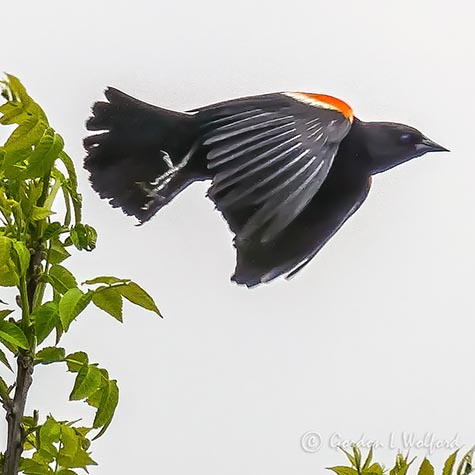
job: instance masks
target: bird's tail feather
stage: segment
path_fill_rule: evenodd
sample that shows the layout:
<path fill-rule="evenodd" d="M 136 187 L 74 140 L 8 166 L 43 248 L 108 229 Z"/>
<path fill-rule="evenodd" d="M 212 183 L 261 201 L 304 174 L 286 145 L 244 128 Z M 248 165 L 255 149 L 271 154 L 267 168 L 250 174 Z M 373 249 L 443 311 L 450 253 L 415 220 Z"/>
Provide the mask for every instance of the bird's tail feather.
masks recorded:
<path fill-rule="evenodd" d="M 190 183 L 199 178 L 193 168 L 186 166 L 197 149 L 197 129 L 192 115 L 159 108 L 138 100 L 114 88 L 109 88 L 104 92 L 108 102 L 96 102 L 93 108 L 93 115 L 86 124 L 88 130 L 102 132 L 85 138 L 84 143 L 87 153 L 84 165 L 89 172 L 92 185 L 102 198 L 109 199 L 112 206 L 121 207 L 126 214 L 135 216 L 142 222 L 146 221 Z"/>

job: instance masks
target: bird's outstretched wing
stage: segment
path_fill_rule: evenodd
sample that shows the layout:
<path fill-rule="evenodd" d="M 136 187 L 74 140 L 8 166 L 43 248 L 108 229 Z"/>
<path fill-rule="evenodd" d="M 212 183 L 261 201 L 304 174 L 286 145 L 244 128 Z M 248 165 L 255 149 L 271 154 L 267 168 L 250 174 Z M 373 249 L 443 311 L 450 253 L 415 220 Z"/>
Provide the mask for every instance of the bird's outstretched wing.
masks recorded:
<path fill-rule="evenodd" d="M 202 126 L 203 144 L 207 149 L 208 168 L 214 172 L 214 178 L 209 194 L 236 234 L 236 242 L 252 238 L 264 243 L 271 241 L 301 213 L 318 191 L 328 174 L 340 143 L 351 127 L 353 116 L 350 108 L 345 103 L 329 96 L 300 93 L 277 93 L 229 101 L 201 109 L 198 113 Z"/>

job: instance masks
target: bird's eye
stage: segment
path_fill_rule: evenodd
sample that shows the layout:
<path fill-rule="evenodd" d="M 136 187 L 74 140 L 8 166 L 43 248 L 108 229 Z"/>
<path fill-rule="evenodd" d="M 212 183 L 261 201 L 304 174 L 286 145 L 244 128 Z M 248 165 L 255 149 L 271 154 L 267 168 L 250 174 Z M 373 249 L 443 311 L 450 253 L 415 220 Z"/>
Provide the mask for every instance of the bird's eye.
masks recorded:
<path fill-rule="evenodd" d="M 411 134 L 407 133 L 405 133 L 400 136 L 400 141 L 404 143 L 410 143 L 412 138 Z"/>

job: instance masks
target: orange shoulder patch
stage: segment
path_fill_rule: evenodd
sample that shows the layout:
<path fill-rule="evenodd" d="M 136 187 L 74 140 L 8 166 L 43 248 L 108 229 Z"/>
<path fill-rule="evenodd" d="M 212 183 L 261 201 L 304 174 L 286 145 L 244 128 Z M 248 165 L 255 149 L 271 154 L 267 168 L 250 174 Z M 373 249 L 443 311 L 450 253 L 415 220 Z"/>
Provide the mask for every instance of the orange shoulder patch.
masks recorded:
<path fill-rule="evenodd" d="M 352 108 L 348 104 L 341 100 L 332 96 L 321 94 L 307 93 L 297 92 L 295 93 L 291 92 L 285 93 L 285 94 L 299 101 L 304 102 L 310 105 L 317 107 L 335 110 L 339 112 L 351 122 L 352 122 L 354 117 Z"/>

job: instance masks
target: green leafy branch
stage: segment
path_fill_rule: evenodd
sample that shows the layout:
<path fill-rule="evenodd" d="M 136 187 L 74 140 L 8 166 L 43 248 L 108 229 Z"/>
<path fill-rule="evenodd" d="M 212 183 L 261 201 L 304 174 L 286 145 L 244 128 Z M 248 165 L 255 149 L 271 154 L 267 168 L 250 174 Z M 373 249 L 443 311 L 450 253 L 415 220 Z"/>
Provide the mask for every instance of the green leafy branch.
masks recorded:
<path fill-rule="evenodd" d="M 20 463 L 20 469 L 23 473 L 43 475 L 49 474 L 72 475 L 76 473 L 73 469 L 78 468 L 85 469 L 89 466 L 98 464 L 91 458 L 89 450 L 91 443 L 87 436 L 92 429 L 85 427 L 77 426 L 73 423 L 56 421 L 52 416 L 48 416 L 43 424 L 39 426 L 35 417 L 25 417 L 23 424 L 26 432 L 25 451 L 33 451 L 31 458 L 21 458 Z"/>
<path fill-rule="evenodd" d="M 394 466 L 389 470 L 384 468 L 383 465 L 373 461 L 373 448 L 371 447 L 364 461 L 361 451 L 355 444 L 350 452 L 342 449 L 351 464 L 348 466 L 338 466 L 328 468 L 338 475 L 406 475 L 416 458 L 409 459 L 409 455 L 404 456 L 400 453 L 397 454 Z M 457 457 L 460 450 L 458 450 L 451 454 L 446 460 L 442 471 L 442 475 L 469 475 L 474 471 L 473 464 L 473 459 L 475 448 L 471 448 L 466 454 L 462 456 L 456 468 Z M 435 469 L 428 459 L 424 458 L 416 475 L 434 475 Z"/>
<path fill-rule="evenodd" d="M 6 411 L 7 431 L 7 446 L 5 454 L 0 454 L 0 474 L 15 475 L 20 471 L 26 474 L 75 474 L 74 469 L 94 464 L 89 452 L 91 433 L 96 438 L 104 434 L 110 424 L 119 400 L 119 387 L 105 369 L 90 363 L 88 355 L 81 351 L 68 354 L 59 344 L 63 335 L 91 303 L 122 323 L 124 299 L 161 315 L 152 297 L 138 285 L 130 280 L 107 276 L 97 277 L 79 284 L 73 273 L 63 263 L 70 257 L 71 249 L 91 251 L 96 247 L 97 233 L 92 227 L 82 222 L 81 207 L 82 203 L 73 162 L 64 150 L 64 139 L 50 126 L 44 111 L 28 94 L 17 78 L 8 74 L 0 83 L 5 104 L 0 105 L 0 125 L 17 125 L 0 150 L 0 287 L 15 287 L 18 293 L 16 300 L 0 311 L 0 363 L 14 374 L 11 379 L 0 377 L 0 402 Z M 84 401 L 95 410 L 92 427 L 78 427 L 72 422 L 55 420 L 50 414 L 42 423 L 36 410 L 31 417 L 23 414 L 35 366 L 63 362 L 76 377 L 69 399 Z M 30 458 L 21 457 L 24 451 L 32 451 Z M 11 363 L 12 358 L 17 360 L 16 372 Z"/>

